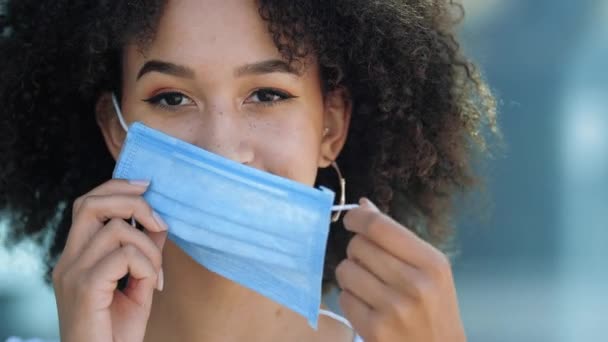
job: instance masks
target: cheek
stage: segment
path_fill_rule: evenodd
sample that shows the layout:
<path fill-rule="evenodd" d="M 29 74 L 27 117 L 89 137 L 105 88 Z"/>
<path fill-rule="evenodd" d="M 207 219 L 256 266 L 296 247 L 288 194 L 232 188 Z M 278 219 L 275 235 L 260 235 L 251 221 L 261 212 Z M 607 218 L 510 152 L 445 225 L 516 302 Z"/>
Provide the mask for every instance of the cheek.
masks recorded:
<path fill-rule="evenodd" d="M 266 170 L 272 173 L 312 186 L 315 180 L 317 172 L 320 147 L 320 138 L 318 132 L 319 128 L 315 125 L 314 121 L 308 120 L 302 120 L 294 115 L 287 120 L 276 121 L 272 123 L 267 123 L 267 129 L 262 130 L 258 133 L 264 132 L 262 136 L 258 136 L 256 152 L 257 157 L 261 160 Z"/>

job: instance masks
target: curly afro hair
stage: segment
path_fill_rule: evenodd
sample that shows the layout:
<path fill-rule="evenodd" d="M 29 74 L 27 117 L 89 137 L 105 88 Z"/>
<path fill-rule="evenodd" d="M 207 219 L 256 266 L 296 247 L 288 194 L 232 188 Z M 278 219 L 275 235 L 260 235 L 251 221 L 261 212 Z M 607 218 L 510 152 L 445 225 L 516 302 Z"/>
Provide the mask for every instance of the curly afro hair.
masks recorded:
<path fill-rule="evenodd" d="M 473 159 L 486 152 L 485 130 L 497 133 L 495 100 L 474 65 L 464 56 L 456 39 L 454 29 L 464 15 L 462 7 L 448 0 L 343 0 L 280 1 L 258 0 L 259 14 L 265 22 L 277 48 L 291 64 L 311 55 L 319 62 L 326 91 L 341 86 L 347 89 L 353 101 L 352 121 L 348 139 L 338 161 L 349 183 L 348 201 L 355 201 L 362 196 L 370 197 L 384 211 L 434 245 L 442 247 L 452 234 L 451 210 L 455 196 L 475 186 L 477 178 L 472 167 Z M 5 2 L 4 16 L 0 8 L 0 194 L 0 207 L 9 227 L 9 245 L 28 236 L 41 241 L 43 233 L 50 233 L 47 258 L 48 276 L 65 244 L 71 221 L 71 201 L 109 178 L 114 164 L 95 122 L 94 109 L 99 95 L 107 91 L 119 91 L 121 47 L 129 40 L 144 44 L 154 38 L 155 28 L 163 11 L 163 0 L 18 0 Z M 334 268 L 344 258 L 350 235 L 345 229 L 330 229 L 323 285 L 335 284 Z M 336 183 L 335 174 L 320 171 L 317 182 L 331 186 Z"/>

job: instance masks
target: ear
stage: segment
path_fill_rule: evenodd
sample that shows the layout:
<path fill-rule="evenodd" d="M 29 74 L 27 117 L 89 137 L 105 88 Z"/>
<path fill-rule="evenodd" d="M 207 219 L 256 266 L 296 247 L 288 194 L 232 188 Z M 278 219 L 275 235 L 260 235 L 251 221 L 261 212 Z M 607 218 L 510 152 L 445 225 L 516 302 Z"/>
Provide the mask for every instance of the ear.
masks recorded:
<path fill-rule="evenodd" d="M 345 88 L 339 87 L 327 93 L 325 97 L 324 122 L 324 130 L 321 144 L 321 148 L 318 165 L 322 168 L 328 167 L 332 162 L 336 160 L 346 141 L 351 118 L 352 106 L 350 95 Z"/>
<path fill-rule="evenodd" d="M 95 107 L 96 117 L 96 121 L 102 133 L 104 140 L 109 151 L 115 160 L 117 159 L 126 135 L 126 133 L 120 124 L 116 113 L 112 103 L 112 98 L 110 92 L 103 93 L 98 99 Z"/>

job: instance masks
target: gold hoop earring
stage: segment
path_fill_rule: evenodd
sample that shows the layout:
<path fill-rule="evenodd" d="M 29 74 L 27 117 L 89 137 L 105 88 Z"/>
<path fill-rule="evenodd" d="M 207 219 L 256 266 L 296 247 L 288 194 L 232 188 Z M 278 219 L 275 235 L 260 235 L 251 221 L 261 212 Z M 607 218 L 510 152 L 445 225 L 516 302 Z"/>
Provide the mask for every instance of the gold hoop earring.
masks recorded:
<path fill-rule="evenodd" d="M 344 205 L 346 202 L 346 181 L 342 174 L 338 165 L 334 160 L 331 165 L 335 170 L 339 178 L 339 180 L 341 191 L 339 205 Z M 339 210 L 333 214 L 332 219 L 331 217 L 331 222 L 336 222 L 339 220 L 342 210 Z"/>

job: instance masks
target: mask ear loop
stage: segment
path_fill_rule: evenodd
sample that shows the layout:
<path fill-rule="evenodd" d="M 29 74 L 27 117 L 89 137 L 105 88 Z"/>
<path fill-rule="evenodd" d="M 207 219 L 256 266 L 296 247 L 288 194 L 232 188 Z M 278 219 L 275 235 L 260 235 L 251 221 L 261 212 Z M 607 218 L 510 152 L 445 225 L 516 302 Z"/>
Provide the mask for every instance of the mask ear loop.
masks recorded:
<path fill-rule="evenodd" d="M 113 92 L 112 95 L 112 101 L 116 114 L 121 125 L 125 132 L 128 132 L 128 127 L 122 115 L 122 113 L 115 94 Z"/>
<path fill-rule="evenodd" d="M 347 210 L 350 208 L 345 208 L 346 198 L 346 181 L 341 172 L 337 162 L 333 161 L 331 165 L 337 173 L 339 179 L 340 189 L 340 197 L 339 204 L 333 207 L 332 210 L 337 210 L 332 217 L 331 222 L 337 222 L 339 219 L 343 210 Z"/>
<path fill-rule="evenodd" d="M 126 132 L 128 132 L 128 127 L 122 115 L 115 93 L 112 93 L 112 101 L 115 111 L 115 112 L 122 127 L 125 131 Z M 130 222 L 133 227 L 136 227 L 136 222 L 134 218 L 135 217 L 131 217 Z"/>

